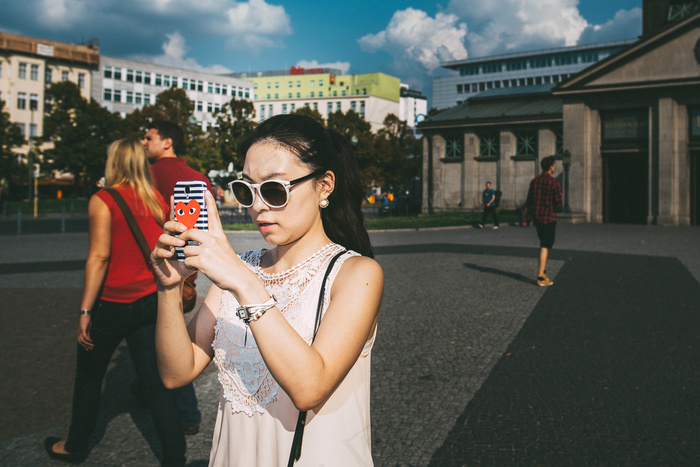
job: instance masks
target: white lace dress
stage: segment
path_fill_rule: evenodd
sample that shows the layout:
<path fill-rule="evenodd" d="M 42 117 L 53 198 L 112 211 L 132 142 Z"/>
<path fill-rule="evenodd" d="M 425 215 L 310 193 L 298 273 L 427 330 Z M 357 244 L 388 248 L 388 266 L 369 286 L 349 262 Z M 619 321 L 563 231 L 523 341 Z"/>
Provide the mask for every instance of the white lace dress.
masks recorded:
<path fill-rule="evenodd" d="M 246 327 L 235 313 L 238 303 L 230 293 L 224 292 L 218 315 L 214 343 L 214 361 L 219 371 L 218 376 L 222 387 L 210 458 L 209 466 L 274 467 L 287 465 L 299 411 L 294 406 L 289 397 L 269 373 L 250 330 L 246 333 Z M 370 395 L 370 356 L 374 337 L 365 346 L 360 357 L 339 386 L 318 411 L 309 411 L 303 438 L 301 459 L 295 466 L 371 466 Z M 322 281 L 330 259 L 343 248 L 338 245 L 329 244 L 300 264 L 284 272 L 273 274 L 264 273 L 260 267 L 260 260 L 266 250 L 259 250 L 243 253 L 241 257 L 263 282 L 269 293 L 276 295 L 279 310 L 298 333 L 310 344 L 312 339 L 315 315 Z M 352 251 L 341 256 L 335 264 L 327 282 L 322 313 L 326 311 L 333 282 L 344 261 L 358 254 Z"/>

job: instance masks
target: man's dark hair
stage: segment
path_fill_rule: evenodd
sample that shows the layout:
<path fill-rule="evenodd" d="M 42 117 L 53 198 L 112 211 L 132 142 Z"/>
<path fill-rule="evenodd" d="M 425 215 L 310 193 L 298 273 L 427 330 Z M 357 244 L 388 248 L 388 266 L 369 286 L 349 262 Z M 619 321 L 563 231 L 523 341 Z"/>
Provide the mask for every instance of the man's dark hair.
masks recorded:
<path fill-rule="evenodd" d="M 551 166 L 555 164 L 555 157 L 553 156 L 549 156 L 544 158 L 541 160 L 541 168 L 543 172 L 548 171 Z"/>
<path fill-rule="evenodd" d="M 181 127 L 175 123 L 163 120 L 157 120 L 150 123 L 147 129 L 156 129 L 160 138 L 163 139 L 171 139 L 174 153 L 179 156 L 183 153 L 185 148 L 184 141 L 184 133 Z"/>

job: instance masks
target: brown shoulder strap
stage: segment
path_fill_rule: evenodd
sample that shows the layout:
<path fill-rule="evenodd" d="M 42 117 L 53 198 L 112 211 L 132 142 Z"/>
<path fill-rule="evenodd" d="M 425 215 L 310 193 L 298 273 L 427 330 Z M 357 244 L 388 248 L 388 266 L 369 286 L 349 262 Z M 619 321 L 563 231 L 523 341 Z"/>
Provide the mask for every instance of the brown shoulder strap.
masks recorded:
<path fill-rule="evenodd" d="M 146 239 L 141 229 L 138 224 L 134 215 L 122 195 L 115 188 L 105 188 L 105 191 L 111 195 L 121 210 L 134 237 L 141 250 L 143 256 L 149 269 L 153 268 L 150 261 L 150 248 Z"/>

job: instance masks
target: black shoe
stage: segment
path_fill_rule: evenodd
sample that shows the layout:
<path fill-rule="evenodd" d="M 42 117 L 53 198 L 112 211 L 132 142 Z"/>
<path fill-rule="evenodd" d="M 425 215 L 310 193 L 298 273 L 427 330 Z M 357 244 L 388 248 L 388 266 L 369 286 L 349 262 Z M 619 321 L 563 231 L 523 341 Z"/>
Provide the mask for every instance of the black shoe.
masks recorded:
<path fill-rule="evenodd" d="M 83 454 L 82 455 L 67 453 L 69 454 L 58 453 L 53 450 L 53 446 L 58 442 L 62 440 L 57 437 L 47 437 L 44 442 L 44 447 L 47 453 L 50 458 L 56 460 L 73 464 L 79 464 L 84 462 L 87 456 Z"/>
<path fill-rule="evenodd" d="M 199 426 L 193 427 L 183 426 L 183 431 L 184 435 L 189 436 L 198 434 L 200 429 Z"/>

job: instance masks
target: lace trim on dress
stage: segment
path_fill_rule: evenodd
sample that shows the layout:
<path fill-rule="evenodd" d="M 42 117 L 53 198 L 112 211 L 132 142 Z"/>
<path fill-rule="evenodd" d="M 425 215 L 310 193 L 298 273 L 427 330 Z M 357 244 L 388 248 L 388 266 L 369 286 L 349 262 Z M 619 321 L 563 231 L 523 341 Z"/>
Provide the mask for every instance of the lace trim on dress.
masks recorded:
<path fill-rule="evenodd" d="M 263 360 L 252 334 L 237 316 L 235 311 L 239 304 L 231 293 L 224 291 L 222 298 L 212 346 L 214 350 L 214 361 L 219 371 L 218 377 L 223 389 L 223 394 L 234 413 L 243 412 L 249 416 L 264 412 L 268 404 L 276 399 L 279 386 L 272 376 Z M 311 344 L 317 300 L 321 281 L 329 260 L 344 247 L 332 243 L 325 246 L 301 263 L 285 271 L 278 273 L 265 273 L 260 266 L 261 259 L 267 250 L 257 250 L 244 253 L 239 256 L 261 280 L 270 294 L 276 296 L 278 303 L 277 307 L 291 325 L 307 343 Z M 351 255 L 344 255 L 334 267 L 336 275 L 343 259 L 358 254 L 351 251 Z M 324 312 L 328 305 L 328 291 L 324 300 Z M 244 345 L 247 331 L 247 345 Z"/>

